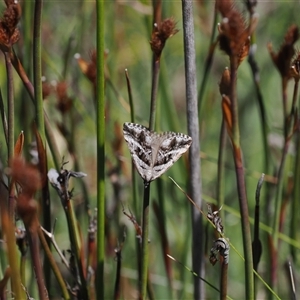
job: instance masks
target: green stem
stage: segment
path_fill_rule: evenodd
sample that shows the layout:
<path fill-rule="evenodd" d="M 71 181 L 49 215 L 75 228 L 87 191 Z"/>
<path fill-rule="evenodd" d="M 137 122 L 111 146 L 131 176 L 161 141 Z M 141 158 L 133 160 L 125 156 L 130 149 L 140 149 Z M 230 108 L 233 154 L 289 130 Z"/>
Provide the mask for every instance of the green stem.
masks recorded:
<path fill-rule="evenodd" d="M 148 245 L 149 223 L 149 214 L 150 192 L 150 183 L 144 183 L 144 190 L 143 211 L 142 232 L 142 263 L 141 261 L 142 267 L 141 265 L 142 273 L 140 287 L 140 299 L 144 300 L 145 298 L 146 300 L 147 292 L 147 283 L 148 267 L 149 249 Z"/>
<path fill-rule="evenodd" d="M 37 231 L 37 226 L 36 224 L 25 224 L 26 231 L 28 239 L 29 247 L 30 250 L 33 267 L 35 274 L 36 281 L 38 288 L 39 295 L 39 299 L 44 300 L 45 300 L 49 299 L 48 292 L 45 285 L 43 273 L 42 268 L 41 258 L 39 254 L 39 247 Z M 38 222 L 37 219 L 33 222 Z"/>
<path fill-rule="evenodd" d="M 98 226 L 97 235 L 97 268 L 95 280 L 97 299 L 104 299 L 104 274 L 105 242 L 105 234 L 104 230 L 105 226 L 105 165 L 104 167 L 105 159 L 105 103 L 104 80 L 105 82 L 104 73 L 104 28 L 105 2 L 101 0 L 96 0 L 96 8 L 97 20 L 96 27 L 97 31 L 96 35 L 97 51 L 97 68 L 96 91 L 96 106 L 97 150 L 97 222 Z"/>
<path fill-rule="evenodd" d="M 219 209 L 223 206 L 224 202 L 224 188 L 225 182 L 224 183 L 225 176 L 224 178 L 225 170 L 225 151 L 227 135 L 226 134 L 226 128 L 225 123 L 223 118 L 222 122 L 220 134 L 219 154 L 218 155 L 218 164 L 217 185 L 217 197 L 218 207 Z M 224 220 L 224 212 L 222 209 L 219 213 L 221 219 Z"/>
<path fill-rule="evenodd" d="M 168 285 L 169 283 L 168 292 L 169 292 L 168 297 L 171 299 L 176 299 L 175 295 L 174 290 L 172 287 L 172 269 L 170 265 L 170 261 L 167 257 L 166 254 L 170 253 L 169 240 L 168 242 L 167 231 L 167 224 L 166 226 L 167 218 L 167 212 L 165 202 L 164 192 L 165 190 L 163 184 L 162 178 L 158 178 L 156 181 L 157 192 L 158 198 L 158 205 L 155 201 L 154 204 L 154 212 L 155 212 L 158 223 L 159 232 L 161 243 L 162 250 L 162 254 L 164 258 L 164 260 L 166 275 L 168 279 Z"/>
<path fill-rule="evenodd" d="M 223 260 L 221 266 L 221 276 L 220 293 L 220 299 L 223 300 L 227 299 L 227 288 L 228 270 L 228 263 L 225 263 L 223 258 Z"/>
<path fill-rule="evenodd" d="M 54 134 L 52 130 L 50 122 L 46 112 L 44 112 L 45 116 L 44 122 L 45 120 L 45 126 L 47 139 L 48 145 L 54 161 L 55 168 L 58 170 L 60 169 L 61 163 L 61 157 L 59 151 Z"/>
<path fill-rule="evenodd" d="M 3 98 L 2 95 L 1 88 L 0 91 L 0 111 L 1 117 L 3 128 L 3 132 L 4 134 L 7 147 L 8 147 L 8 123 L 5 111 Z"/>
<path fill-rule="evenodd" d="M 200 141 L 199 120 L 197 94 L 197 82 L 196 61 L 194 29 L 193 14 L 193 0 L 182 0 L 183 29 L 185 65 L 186 102 L 187 112 L 188 134 L 192 137 L 193 142 L 189 150 L 189 193 L 191 198 L 196 202 L 196 206 L 194 205 L 191 206 L 192 231 L 192 262 L 193 270 L 202 277 L 204 277 L 204 263 L 202 258 L 204 249 L 204 233 L 202 221 L 202 216 L 196 207 L 201 207 L 202 203 L 201 169 L 200 152 Z M 194 279 L 194 298 L 199 299 L 204 297 L 204 283 L 195 278 Z"/>
<path fill-rule="evenodd" d="M 283 152 L 278 172 L 277 178 L 278 182 L 277 187 L 275 205 L 275 216 L 273 226 L 273 234 L 274 246 L 276 250 L 278 245 L 279 224 L 280 210 L 282 201 L 283 183 L 283 176 L 285 164 L 288 152 L 289 142 L 290 141 L 285 141 Z"/>
<path fill-rule="evenodd" d="M 132 183 L 132 192 L 133 206 L 137 221 L 138 220 L 140 219 L 140 208 L 138 204 L 137 193 L 137 185 L 135 167 L 132 161 L 131 165 Z M 135 123 L 135 120 L 134 105 L 131 86 L 129 77 L 127 69 L 126 68 L 125 72 L 127 84 L 128 95 L 129 99 L 130 111 L 130 117 L 132 123 Z M 137 256 L 137 261 L 138 279 L 141 280 L 141 249 L 140 240 L 136 239 L 135 243 Z"/>
<path fill-rule="evenodd" d="M 134 123 L 135 114 L 134 110 L 134 106 L 132 92 L 130 81 L 128 73 L 128 71 L 126 68 L 125 73 L 127 85 L 128 95 L 129 99 L 130 111 L 131 122 Z"/>
<path fill-rule="evenodd" d="M 251 68 L 252 74 L 253 79 L 255 86 L 259 108 L 262 129 L 262 133 L 264 148 L 265 173 L 269 174 L 270 168 L 270 157 L 271 159 L 268 143 L 268 132 L 266 115 L 265 104 L 264 106 L 263 96 L 261 92 L 259 81 L 260 76 L 259 71 L 259 70 L 254 54 L 254 48 L 256 48 L 256 44 L 252 42 L 255 38 L 253 34 L 252 36 L 251 41 L 251 47 L 249 53 L 248 61 Z"/>
<path fill-rule="evenodd" d="M 4 52 L 5 58 L 6 67 L 7 75 L 7 94 L 8 126 L 8 130 L 7 134 L 8 138 L 8 161 L 12 159 L 14 156 L 14 130 L 15 126 L 14 125 L 15 121 L 14 114 L 14 95 L 13 74 L 13 70 L 10 55 L 8 52 Z M 9 205 L 8 206 L 9 215 L 10 215 L 12 220 L 14 220 L 15 192 L 14 187 L 14 183 L 10 188 L 9 194 L 10 193 L 8 201 Z"/>
<path fill-rule="evenodd" d="M 285 118 L 285 141 L 283 150 L 280 164 L 277 177 L 277 187 L 275 203 L 275 216 L 273 226 L 273 240 L 275 251 L 278 251 L 278 237 L 280 229 L 280 212 L 282 204 L 283 182 L 284 172 L 290 141 L 293 133 L 293 129 L 294 113 L 296 105 L 298 90 L 298 81 L 295 81 L 293 96 L 291 111 L 290 115 Z M 283 95 L 287 94 L 283 89 Z M 275 262 L 275 268 L 277 268 L 277 264 Z M 276 269 L 274 273 L 276 275 Z M 276 278 L 273 279 L 276 280 Z M 275 284 L 275 282 L 272 283 Z"/>
<path fill-rule="evenodd" d="M 42 88 L 42 84 L 41 77 L 42 79 L 41 52 L 41 18 L 42 12 L 43 0 L 36 0 L 35 4 L 34 19 L 33 45 L 33 69 L 34 87 L 36 116 L 37 127 L 44 144 L 45 142 L 45 131 L 44 116 L 43 105 Z"/>
<path fill-rule="evenodd" d="M 283 110 L 283 115 L 284 129 L 284 133 L 285 137 L 286 137 L 288 133 L 288 129 L 287 120 L 288 116 L 287 99 L 287 80 L 286 78 L 282 78 L 282 92 Z"/>
<path fill-rule="evenodd" d="M 88 294 L 88 293 L 84 271 L 83 261 L 82 248 L 80 237 L 78 230 L 77 220 L 75 216 L 74 209 L 72 204 L 71 199 L 68 199 L 64 208 L 65 210 L 68 226 L 70 238 L 71 246 L 77 265 L 79 273 L 79 275 L 81 283 L 81 293 L 83 298 L 85 299 L 89 299 Z"/>
<path fill-rule="evenodd" d="M 242 152 L 240 146 L 240 137 L 238 117 L 238 107 L 236 91 L 237 67 L 237 57 L 234 55 L 232 55 L 230 61 L 231 97 L 230 96 L 231 103 L 232 125 L 232 132 L 233 154 L 235 164 L 237 184 L 238 193 L 240 210 L 242 227 L 243 246 L 244 250 L 245 264 L 245 287 L 246 299 L 250 300 L 254 299 L 254 288 L 253 269 L 252 246 L 251 234 L 249 220 L 248 204 L 247 199 L 245 183 L 245 177 L 243 167 L 242 156 Z"/>
<path fill-rule="evenodd" d="M 295 183 L 294 187 L 291 208 L 291 214 L 290 237 L 295 240 L 299 239 L 298 238 L 299 228 L 299 207 L 300 207 L 298 199 L 300 199 L 300 185 Z M 298 130 L 296 137 L 296 143 L 295 141 L 297 151 L 296 156 L 294 174 L 295 174 L 294 178 L 294 182 L 296 183 L 300 182 L 300 133 Z M 294 246 L 290 245 L 290 251 L 292 256 L 295 263 L 297 262 L 297 256 L 296 254 L 298 251 Z"/>
<path fill-rule="evenodd" d="M 64 279 L 52 255 L 51 251 L 43 233 L 41 228 L 40 226 L 37 230 L 40 241 L 45 252 L 45 254 L 48 259 L 54 274 L 61 288 L 62 293 L 62 297 L 65 299 L 70 299 L 69 293 Z"/>
<path fill-rule="evenodd" d="M 201 108 L 202 106 L 204 93 L 208 78 L 209 73 L 212 65 L 213 59 L 214 54 L 217 43 L 218 42 L 214 42 L 217 25 L 217 19 L 218 21 L 217 14 L 218 16 L 217 11 L 218 10 L 214 9 L 214 18 L 212 26 L 212 32 L 211 36 L 209 49 L 208 54 L 206 58 L 204 69 L 204 72 L 202 80 L 200 84 L 199 94 L 198 97 L 199 115 L 200 117 L 201 112 Z"/>
<path fill-rule="evenodd" d="M 9 53 L 4 51 L 6 67 L 7 75 L 7 90 L 8 94 L 7 98 L 8 118 L 8 160 L 12 158 L 13 158 L 14 154 L 14 93 L 13 78 L 13 74 L 12 65 Z"/>
<path fill-rule="evenodd" d="M 6 237 L 6 241 L 7 257 L 11 270 L 11 281 L 12 291 L 15 299 L 25 299 L 25 294 L 21 287 L 21 282 L 22 284 L 20 270 L 18 264 L 18 258 L 17 260 L 18 255 L 16 243 L 15 232 L 13 223 L 8 213 L 8 207 L 5 199 L 7 199 L 7 195 L 4 189 L 4 187 L 1 183 L 0 188 L 0 204 L 1 222 L 1 226 L 2 230 Z"/>
<path fill-rule="evenodd" d="M 153 56 L 153 69 L 152 80 L 151 99 L 150 115 L 149 124 L 149 130 L 153 131 L 155 127 L 155 118 L 156 112 L 157 94 L 158 86 L 160 67 L 160 59 L 156 60 Z"/>

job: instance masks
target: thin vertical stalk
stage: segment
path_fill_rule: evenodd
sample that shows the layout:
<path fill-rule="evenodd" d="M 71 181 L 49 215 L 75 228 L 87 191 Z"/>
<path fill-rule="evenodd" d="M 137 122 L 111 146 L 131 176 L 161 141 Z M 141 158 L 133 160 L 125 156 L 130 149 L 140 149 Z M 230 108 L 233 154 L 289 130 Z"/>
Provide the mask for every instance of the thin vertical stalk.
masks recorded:
<path fill-rule="evenodd" d="M 43 232 L 41 228 L 42 227 L 38 227 L 37 232 L 38 237 L 45 252 L 45 255 L 49 261 L 49 265 L 50 264 L 54 274 L 61 289 L 63 299 L 70 299 L 69 293 L 67 287 L 67 286 L 61 273 L 53 257 L 50 249 L 48 244 L 46 240 Z"/>
<path fill-rule="evenodd" d="M 146 299 L 147 294 L 148 270 L 149 248 L 148 242 L 149 222 L 149 214 L 150 192 L 150 182 L 144 182 L 144 192 L 143 207 L 142 230 L 143 234 L 142 245 L 141 273 L 140 292 L 140 299 Z M 153 54 L 152 67 L 152 74 L 151 97 L 150 111 L 149 124 L 149 130 L 153 131 L 155 127 L 156 106 L 157 100 L 157 94 L 159 77 L 160 67 L 160 55 L 158 58 L 154 52 Z"/>
<path fill-rule="evenodd" d="M 140 219 L 139 207 L 138 203 L 137 194 L 137 185 L 135 167 L 132 160 L 131 167 L 132 181 L 132 197 L 134 210 L 137 219 Z M 135 114 L 134 105 L 131 86 L 129 77 L 127 69 L 126 68 L 125 72 L 128 94 L 130 109 L 130 119 L 132 123 L 135 123 Z M 140 285 L 139 279 L 140 281 L 141 279 L 141 247 L 139 239 L 136 239 L 135 243 L 136 249 L 137 257 L 138 281 L 138 285 Z"/>
<path fill-rule="evenodd" d="M 42 88 L 42 84 L 41 77 L 42 79 L 41 60 L 42 60 L 41 55 L 41 22 L 42 12 L 43 0 L 35 0 L 34 21 L 33 44 L 33 71 L 34 85 L 35 103 L 36 121 L 38 130 L 42 139 L 43 143 L 45 143 L 45 133 L 44 116 L 43 105 Z"/>
<path fill-rule="evenodd" d="M 160 64 L 160 60 L 155 60 L 155 58 L 153 58 L 153 70 L 152 79 L 151 98 L 150 116 L 149 123 L 149 130 L 153 131 L 155 127 L 155 117 L 157 97 L 158 84 L 159 78 Z"/>
<path fill-rule="evenodd" d="M 231 102 L 232 124 L 232 132 L 233 154 L 235 164 L 237 184 L 239 202 L 241 218 L 243 243 L 245 262 L 245 285 L 246 289 L 245 291 L 246 299 L 254 299 L 254 286 L 253 269 L 252 246 L 249 218 L 248 205 L 246 192 L 244 170 L 243 171 L 242 152 L 240 146 L 240 137 L 238 115 L 238 107 L 236 91 L 237 67 L 237 57 L 234 55 L 232 55 L 230 61 L 230 84 L 231 96 L 230 98 Z"/>
<path fill-rule="evenodd" d="M 296 108 L 296 104 L 298 92 L 299 80 L 295 81 L 293 96 L 291 111 L 290 115 L 285 120 L 285 139 L 283 151 L 279 168 L 277 178 L 278 182 L 276 195 L 275 210 L 275 216 L 273 226 L 273 230 L 274 246 L 277 252 L 278 248 L 278 237 L 280 229 L 280 211 L 282 203 L 283 179 L 285 164 L 288 153 L 288 149 L 290 144 L 290 142 L 294 129 L 293 130 L 294 122 L 293 124 L 294 118 L 294 113 Z"/>
<path fill-rule="evenodd" d="M 218 164 L 217 185 L 217 199 L 218 207 L 220 208 L 223 206 L 224 202 L 224 182 L 225 176 L 224 178 L 225 168 L 225 159 L 224 155 L 225 153 L 226 139 L 227 139 L 225 122 L 224 121 L 224 117 L 221 124 L 220 137 L 219 149 L 218 158 Z M 221 219 L 224 219 L 224 213 L 222 209 L 219 213 Z"/>
<path fill-rule="evenodd" d="M 13 72 L 12 63 L 10 58 L 10 54 L 8 52 L 4 52 L 5 58 L 7 77 L 7 106 L 8 114 L 7 112 L 8 118 L 7 117 L 8 124 L 8 130 L 7 135 L 8 139 L 8 161 L 13 158 L 14 154 L 14 125 L 15 121 L 14 116 L 14 93 L 13 76 Z M 14 210 L 15 196 L 14 185 L 13 183 L 11 187 L 10 187 L 8 203 L 8 212 L 12 220 L 14 220 Z"/>
<path fill-rule="evenodd" d="M 70 200 L 66 194 L 66 200 L 67 198 L 66 204 L 64 208 L 65 210 L 68 227 L 72 251 L 75 257 L 79 273 L 79 275 L 81 283 L 81 292 L 82 296 L 84 299 L 88 299 L 88 291 L 86 283 L 86 278 L 83 267 L 83 261 L 82 248 L 80 236 L 78 229 L 77 220 L 75 216 L 75 215 L 71 199 Z"/>
<path fill-rule="evenodd" d="M 212 32 L 210 40 L 210 44 L 208 54 L 206 58 L 203 77 L 200 86 L 198 98 L 199 114 L 200 117 L 201 111 L 201 107 L 203 102 L 203 98 L 208 78 L 211 67 L 212 66 L 213 58 L 217 42 L 214 41 L 216 32 L 217 24 L 217 19 L 218 21 L 217 14 L 218 16 L 217 11 L 215 7 L 214 12 L 214 17 L 212 25 Z"/>
<path fill-rule="evenodd" d="M 279 168 L 277 176 L 277 188 L 275 202 L 275 213 L 273 225 L 273 241 L 275 249 L 277 250 L 278 244 L 279 227 L 280 211 L 282 202 L 283 182 L 284 169 L 288 152 L 289 142 L 289 140 L 285 140 L 283 151 Z"/>
<path fill-rule="evenodd" d="M 203 259 L 203 235 L 202 216 L 196 207 L 201 207 L 201 189 L 200 166 L 200 152 L 199 125 L 198 112 L 196 70 L 196 61 L 194 35 L 193 12 L 193 1 L 189 0 L 182 0 L 183 27 L 185 66 L 186 90 L 187 121 L 188 125 L 188 134 L 192 137 L 193 141 L 189 151 L 189 160 L 190 168 L 189 172 L 190 190 L 190 197 L 194 200 L 197 205 L 192 207 L 192 262 L 193 270 L 202 277 L 204 277 Z M 195 277 L 194 280 L 194 299 L 204 299 L 204 284 Z"/>
<path fill-rule="evenodd" d="M 143 216 L 142 231 L 143 235 L 142 236 L 142 253 L 141 270 L 142 268 L 141 276 L 140 291 L 140 295 L 139 299 L 143 299 L 142 300 L 146 299 L 147 293 L 147 283 L 148 267 L 149 249 L 148 245 L 149 225 L 149 213 L 150 191 L 150 183 L 144 183 L 144 189 L 143 210 Z"/>
<path fill-rule="evenodd" d="M 96 117 L 97 139 L 97 226 L 97 268 L 95 280 L 97 299 L 104 299 L 104 274 L 105 242 L 105 234 L 104 230 L 105 224 L 105 165 L 104 167 L 105 159 L 105 110 L 104 71 L 104 10 L 104 1 L 100 0 L 96 0 L 96 12 L 97 16 L 96 31 L 97 59 L 97 68 L 96 91 Z"/>
<path fill-rule="evenodd" d="M 299 183 L 294 185 L 293 194 L 293 200 L 291 204 L 291 210 L 290 237 L 295 240 L 297 240 L 299 232 L 299 207 L 300 207 L 298 199 L 300 199 L 300 187 Z M 300 182 L 300 134 L 299 129 L 296 134 L 296 138 L 295 145 L 297 150 L 295 162 L 294 173 L 294 182 L 296 183 Z M 297 262 L 297 257 L 296 253 L 298 252 L 296 248 L 294 246 L 290 245 L 290 251 L 292 256 L 295 263 Z"/>
<path fill-rule="evenodd" d="M 2 230 L 6 237 L 7 258 L 11 269 L 11 281 L 12 291 L 15 299 L 25 299 L 25 294 L 21 287 L 21 276 L 17 258 L 18 256 L 18 252 L 16 242 L 14 226 L 12 220 L 9 216 L 7 203 L 5 200 L 8 196 L 3 184 L 1 182 L 0 187 L 0 204 L 1 226 Z"/>
<path fill-rule="evenodd" d="M 14 93 L 13 78 L 13 74 L 12 65 L 9 53 L 4 51 L 6 67 L 7 75 L 7 89 L 8 93 L 7 97 L 8 119 L 8 159 L 12 158 L 14 154 Z"/>
<path fill-rule="evenodd" d="M 39 254 L 39 245 L 38 241 L 39 241 L 37 232 L 37 228 L 35 228 L 34 229 L 35 225 L 32 226 L 33 228 L 29 227 L 25 225 L 26 230 L 28 239 L 29 247 L 31 255 L 32 262 L 38 288 L 39 295 L 39 299 L 41 300 L 45 300 L 49 299 L 48 292 L 45 285 L 44 278 L 42 270 L 41 258 Z"/>
<path fill-rule="evenodd" d="M 262 134 L 264 148 L 264 152 L 265 172 L 269 174 L 270 168 L 270 159 L 271 157 L 269 153 L 268 138 L 268 131 L 266 115 L 265 104 L 264 106 L 263 96 L 261 92 L 259 81 L 260 79 L 259 69 L 257 63 L 255 59 L 255 53 L 256 45 L 253 41 L 255 40 L 255 35 L 253 34 L 251 38 L 251 44 L 249 53 L 248 60 L 251 70 L 257 96 L 257 100 L 259 108 L 260 116 L 261 120 Z"/>
<path fill-rule="evenodd" d="M 1 90 L 0 88 L 0 111 L 1 117 L 3 128 L 3 132 L 4 134 L 7 147 L 8 147 L 8 123 L 4 107 L 4 103 Z"/>
<path fill-rule="evenodd" d="M 281 81 L 282 87 L 282 92 L 283 110 L 283 115 L 284 127 L 284 131 L 285 137 L 287 134 L 287 119 L 288 115 L 287 100 L 287 84 L 288 82 L 286 78 L 282 78 L 282 83 Z"/>
<path fill-rule="evenodd" d="M 223 261 L 221 265 L 221 279 L 220 288 L 221 286 L 220 295 L 220 299 L 223 300 L 227 299 L 227 288 L 228 270 L 228 263 L 225 263 L 223 258 Z"/>
<path fill-rule="evenodd" d="M 165 269 L 168 281 L 169 286 L 168 287 L 168 298 L 173 299 L 177 298 L 175 296 L 174 290 L 172 287 L 172 269 L 170 263 L 170 261 L 165 254 L 170 253 L 169 240 L 168 242 L 167 231 L 167 224 L 166 226 L 167 218 L 167 213 L 165 205 L 164 189 L 163 182 L 159 177 L 156 182 L 157 193 L 158 197 L 158 205 L 155 201 L 154 204 L 154 210 L 158 223 L 159 233 L 161 242 L 162 252 L 162 253 L 164 260 Z"/>

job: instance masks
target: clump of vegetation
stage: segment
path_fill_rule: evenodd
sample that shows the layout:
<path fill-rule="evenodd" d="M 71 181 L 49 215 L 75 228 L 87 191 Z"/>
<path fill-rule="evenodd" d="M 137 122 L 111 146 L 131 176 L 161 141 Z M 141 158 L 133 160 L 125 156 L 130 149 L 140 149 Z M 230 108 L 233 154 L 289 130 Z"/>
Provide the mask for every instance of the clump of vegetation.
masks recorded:
<path fill-rule="evenodd" d="M 0 137 L 0 200 L 1 236 L 0 299 L 213 299 L 259 299 L 271 297 L 278 299 L 296 299 L 299 261 L 299 218 L 300 138 L 298 109 L 299 103 L 300 56 L 297 47 L 299 36 L 297 11 L 288 3 L 259 3 L 252 1 L 236 2 L 225 0 L 205 3 L 188 1 L 176 2 L 89 2 L 21 2 L 6 0 L 1 7 L 0 28 L 0 41 L 2 77 L 0 81 L 0 108 L 3 133 Z"/>

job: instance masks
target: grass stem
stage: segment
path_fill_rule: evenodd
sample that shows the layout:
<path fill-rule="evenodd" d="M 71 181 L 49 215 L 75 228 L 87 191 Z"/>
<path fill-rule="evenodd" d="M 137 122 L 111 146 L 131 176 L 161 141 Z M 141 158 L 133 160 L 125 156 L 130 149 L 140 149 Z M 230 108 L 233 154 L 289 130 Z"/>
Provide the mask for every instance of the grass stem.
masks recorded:
<path fill-rule="evenodd" d="M 41 61 L 42 63 L 41 50 L 41 30 L 42 14 L 43 0 L 36 0 L 35 3 L 34 17 L 33 50 L 33 71 L 34 85 L 35 105 L 36 121 L 38 130 L 42 139 L 43 143 L 45 143 L 45 134 L 44 113 L 43 107 L 42 86 L 42 68 Z"/>
<path fill-rule="evenodd" d="M 141 266 L 142 272 L 141 272 L 140 295 L 140 299 L 144 300 L 145 298 L 146 300 L 147 292 L 148 265 L 149 253 L 148 241 L 149 229 L 149 214 L 150 192 L 150 183 L 145 183 L 144 186 L 143 212 L 142 229 L 142 257 Z"/>
<path fill-rule="evenodd" d="M 187 120 L 188 124 L 188 134 L 192 137 L 193 141 L 189 151 L 189 163 L 190 197 L 196 202 L 198 207 L 201 207 L 201 194 L 202 190 L 200 173 L 201 175 L 200 160 L 200 144 L 199 121 L 198 113 L 197 90 L 196 60 L 194 34 L 193 13 L 193 1 L 189 0 L 182 0 L 183 27 L 185 67 Z M 202 216 L 195 206 L 191 206 L 192 212 L 192 266 L 193 270 L 204 278 L 203 257 L 203 236 L 204 232 L 202 222 Z M 195 278 L 194 279 L 194 298 L 197 299 L 203 298 L 204 286 L 202 282 Z"/>
<path fill-rule="evenodd" d="M 8 160 L 12 158 L 14 155 L 14 102 L 14 91 L 13 78 L 13 74 L 12 65 L 9 53 L 4 51 L 6 67 L 7 75 L 7 92 L 8 90 L 7 100 L 8 120 L 7 118 L 8 124 Z"/>
<path fill-rule="evenodd" d="M 156 105 L 157 101 L 157 94 L 159 77 L 160 65 L 160 60 L 155 60 L 153 57 L 153 71 L 152 78 L 151 97 L 150 117 L 149 122 L 149 130 L 152 131 L 154 130 L 155 126 Z"/>
<path fill-rule="evenodd" d="M 105 248 L 105 188 L 105 110 L 105 91 L 104 80 L 105 82 L 104 73 L 104 27 L 105 5 L 104 1 L 100 0 L 96 0 L 96 13 L 97 17 L 96 28 L 97 62 L 96 96 L 96 118 L 97 140 L 97 223 L 98 227 L 97 234 L 97 267 L 95 281 L 97 299 L 104 299 L 104 270 Z"/>
<path fill-rule="evenodd" d="M 241 218 L 243 243 L 245 262 L 245 293 L 246 299 L 254 299 L 254 289 L 253 268 L 252 247 L 251 234 L 249 222 L 248 202 L 247 199 L 245 183 L 245 177 L 243 168 L 242 153 L 240 146 L 240 137 L 238 117 L 238 107 L 236 91 L 237 68 L 238 66 L 237 62 L 237 58 L 234 54 L 230 58 L 230 93 L 232 121 L 232 132 L 233 154 L 236 171 L 236 175 L 238 194 Z"/>

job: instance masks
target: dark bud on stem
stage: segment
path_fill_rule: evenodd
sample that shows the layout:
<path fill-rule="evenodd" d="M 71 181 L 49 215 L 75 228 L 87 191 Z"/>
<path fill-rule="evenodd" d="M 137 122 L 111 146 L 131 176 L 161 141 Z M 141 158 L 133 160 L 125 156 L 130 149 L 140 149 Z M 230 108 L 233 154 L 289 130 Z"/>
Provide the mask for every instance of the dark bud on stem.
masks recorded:
<path fill-rule="evenodd" d="M 299 30 L 297 26 L 296 25 L 292 25 L 288 30 L 285 36 L 284 42 L 283 43 L 278 53 L 273 52 L 272 45 L 270 42 L 268 45 L 268 49 L 274 64 L 277 68 L 283 78 L 287 79 L 290 78 L 290 71 L 291 61 L 295 53 L 294 45 L 297 40 L 298 40 L 299 36 Z"/>
<path fill-rule="evenodd" d="M 165 45 L 166 40 L 171 37 L 179 31 L 175 28 L 176 24 L 173 18 L 168 18 L 161 22 L 161 24 L 154 24 L 154 26 L 150 43 L 151 47 L 152 50 L 155 56 L 155 61 L 159 60 L 163 49 Z"/>

